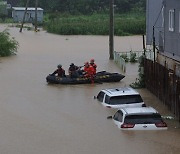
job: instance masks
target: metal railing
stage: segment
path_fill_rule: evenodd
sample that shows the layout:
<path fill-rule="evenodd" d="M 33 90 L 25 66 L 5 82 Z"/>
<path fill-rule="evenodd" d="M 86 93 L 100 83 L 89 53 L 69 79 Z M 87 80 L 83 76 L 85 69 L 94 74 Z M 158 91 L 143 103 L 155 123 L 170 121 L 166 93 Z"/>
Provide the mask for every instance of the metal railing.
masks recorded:
<path fill-rule="evenodd" d="M 114 60 L 117 65 L 121 68 L 123 72 L 126 72 L 126 63 L 124 59 L 125 58 L 122 58 L 120 53 L 115 51 L 114 52 Z"/>
<path fill-rule="evenodd" d="M 117 65 L 121 68 L 123 72 L 126 72 L 126 62 L 124 58 L 123 58 L 124 56 L 128 58 L 126 59 L 130 59 L 131 58 L 131 54 L 135 54 L 136 56 L 135 60 L 137 61 L 139 60 L 139 56 L 140 57 L 145 53 L 147 59 L 149 59 L 153 60 L 154 58 L 154 52 L 153 54 L 152 50 L 149 49 L 149 50 L 144 51 L 146 52 L 142 51 L 130 51 L 120 52 L 114 51 L 114 60 Z"/>

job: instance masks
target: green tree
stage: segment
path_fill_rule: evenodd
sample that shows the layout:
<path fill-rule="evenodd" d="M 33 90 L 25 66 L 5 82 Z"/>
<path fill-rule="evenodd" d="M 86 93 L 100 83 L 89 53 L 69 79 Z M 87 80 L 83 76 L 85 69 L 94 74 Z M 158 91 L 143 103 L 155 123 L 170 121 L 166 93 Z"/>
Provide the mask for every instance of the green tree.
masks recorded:
<path fill-rule="evenodd" d="M 7 4 L 2 0 L 0 0 L 0 18 L 4 21 L 7 16 L 7 10 L 6 7 L 7 9 Z"/>
<path fill-rule="evenodd" d="M 2 56 L 2 57 L 11 55 L 17 52 L 18 44 L 18 43 L 15 39 L 10 37 L 10 35 L 7 31 L 6 29 L 5 31 L 1 32 L 0 33 L 0 56 Z"/>
<path fill-rule="evenodd" d="M 109 0 L 39 0 L 39 7 L 42 7 L 45 11 L 46 12 L 60 12 L 62 13 L 67 12 L 71 14 L 75 14 L 79 13 L 84 14 L 89 14 L 99 12 L 107 12 L 109 9 Z M 145 10 L 146 0 L 114 0 L 115 6 L 116 4 L 115 11 L 118 13 L 123 13 L 135 10 Z M 25 6 L 26 0 L 19 0 L 19 6 Z M 29 6 L 32 7 L 36 6 L 35 5 L 35 0 L 30 0 Z"/>

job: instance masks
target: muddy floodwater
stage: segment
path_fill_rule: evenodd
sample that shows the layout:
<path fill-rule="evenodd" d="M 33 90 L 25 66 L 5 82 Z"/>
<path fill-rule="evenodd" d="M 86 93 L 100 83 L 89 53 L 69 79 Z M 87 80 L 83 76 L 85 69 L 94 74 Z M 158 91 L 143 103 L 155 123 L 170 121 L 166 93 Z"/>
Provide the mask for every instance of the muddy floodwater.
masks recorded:
<path fill-rule="evenodd" d="M 180 130 L 178 122 L 174 120 L 166 120 L 169 127 L 167 131 L 120 131 L 107 116 L 112 115 L 115 111 L 105 108 L 92 97 L 104 88 L 112 88 L 128 86 L 130 83 L 134 82 L 137 77 L 138 69 L 137 65 L 128 64 L 126 76 L 121 82 L 115 83 L 94 84 L 84 85 L 51 85 L 47 84 L 45 79 L 48 74 L 53 72 L 56 68 L 57 64 L 62 64 L 66 71 L 66 73 L 71 61 L 77 65 L 81 65 L 92 58 L 94 58 L 98 66 L 97 71 L 105 70 L 111 72 L 116 72 L 123 73 L 119 67 L 114 62 L 109 60 L 109 41 L 108 36 L 62 36 L 51 34 L 41 31 L 36 33 L 32 31 L 23 30 L 23 33 L 19 33 L 19 29 L 15 28 L 9 28 L 10 33 L 20 44 L 17 55 L 5 58 L 0 58 L 0 154 L 118 154 L 180 154 Z M 115 50 L 119 51 L 142 50 L 142 36 L 134 36 L 132 37 L 115 37 Z M 156 108 L 163 116 L 173 116 L 162 103 L 146 89 L 138 89 L 147 104 Z M 0 31 L 4 30 L 7 25 L 0 25 Z"/>

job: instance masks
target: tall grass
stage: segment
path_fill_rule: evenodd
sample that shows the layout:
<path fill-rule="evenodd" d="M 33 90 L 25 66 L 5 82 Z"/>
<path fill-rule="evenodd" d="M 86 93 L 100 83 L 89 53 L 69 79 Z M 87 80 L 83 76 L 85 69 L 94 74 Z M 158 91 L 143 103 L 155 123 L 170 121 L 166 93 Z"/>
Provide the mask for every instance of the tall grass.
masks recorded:
<path fill-rule="evenodd" d="M 68 15 L 62 16 L 56 16 L 55 18 L 51 19 L 45 18 L 47 19 L 45 22 L 44 26 L 47 31 L 51 33 L 54 33 L 64 35 L 108 35 L 109 33 L 109 15 L 107 14 L 94 14 L 90 16 L 85 16 L 81 15 L 77 16 Z M 114 31 L 115 35 L 120 36 L 129 35 L 133 35 L 144 34 L 145 32 L 145 15 L 141 14 L 135 14 L 131 13 L 133 14 L 119 15 L 115 15 L 114 18 Z"/>
<path fill-rule="evenodd" d="M 18 44 L 18 42 L 13 38 L 11 38 L 9 33 L 5 30 L 6 31 L 0 32 L 0 56 L 2 57 L 9 56 L 17 52 Z"/>
<path fill-rule="evenodd" d="M 4 21 L 1 17 L 0 19 L 0 23 L 13 23 L 13 19 L 11 18 L 5 18 Z"/>

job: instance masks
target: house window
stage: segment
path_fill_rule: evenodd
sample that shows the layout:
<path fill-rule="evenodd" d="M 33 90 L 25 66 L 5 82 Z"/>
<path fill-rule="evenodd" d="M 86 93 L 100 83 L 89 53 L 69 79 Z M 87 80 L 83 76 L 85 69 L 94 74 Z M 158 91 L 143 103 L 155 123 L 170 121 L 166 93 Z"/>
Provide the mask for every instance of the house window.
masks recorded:
<path fill-rule="evenodd" d="M 174 10 L 169 10 L 169 31 L 174 31 Z"/>

